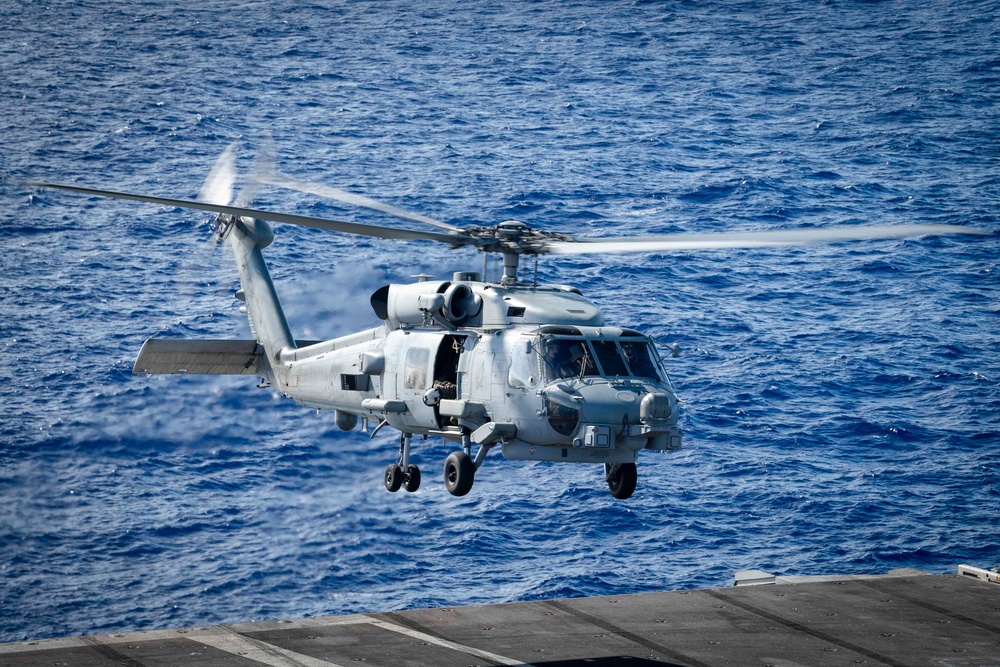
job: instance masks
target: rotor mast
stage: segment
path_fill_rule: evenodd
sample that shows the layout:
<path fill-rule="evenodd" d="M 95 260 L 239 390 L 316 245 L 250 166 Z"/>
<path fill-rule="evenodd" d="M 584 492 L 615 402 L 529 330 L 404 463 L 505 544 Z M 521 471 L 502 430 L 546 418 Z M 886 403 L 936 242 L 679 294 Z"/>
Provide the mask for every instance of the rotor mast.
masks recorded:
<path fill-rule="evenodd" d="M 500 283 L 505 286 L 516 285 L 518 281 L 519 254 L 514 252 L 506 252 L 502 254 L 503 260 L 503 275 Z"/>
<path fill-rule="evenodd" d="M 532 250 L 531 238 L 533 230 L 529 226 L 522 222 L 514 220 L 509 220 L 500 223 L 495 229 L 495 239 L 498 246 L 497 251 L 501 253 L 503 264 L 503 273 L 500 283 L 505 286 L 510 286 L 518 284 L 518 271 L 520 255 Z"/>

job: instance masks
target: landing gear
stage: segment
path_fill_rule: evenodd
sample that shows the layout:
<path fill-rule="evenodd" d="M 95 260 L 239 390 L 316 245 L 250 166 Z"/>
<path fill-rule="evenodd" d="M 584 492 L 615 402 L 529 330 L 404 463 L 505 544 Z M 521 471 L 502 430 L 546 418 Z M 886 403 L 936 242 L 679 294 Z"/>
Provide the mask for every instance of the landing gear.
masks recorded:
<path fill-rule="evenodd" d="M 418 490 L 421 480 L 420 469 L 415 465 L 409 464 L 409 455 L 411 434 L 407 433 L 401 436 L 399 449 L 400 455 L 399 463 L 391 464 L 386 467 L 384 481 L 386 489 L 391 492 L 397 492 L 401 487 L 410 493 Z"/>
<path fill-rule="evenodd" d="M 482 442 L 474 460 L 472 456 L 472 441 L 469 433 L 462 436 L 462 444 L 463 450 L 454 452 L 447 457 L 444 466 L 444 479 L 447 490 L 454 496 L 463 496 L 469 493 L 473 485 L 475 474 L 484 460 L 488 452 L 495 446 L 495 442 Z"/>
<path fill-rule="evenodd" d="M 403 485 L 406 491 L 411 493 L 417 491 L 419 488 L 421 480 L 421 476 L 419 468 L 415 465 L 410 464 L 407 468 L 407 471 L 404 476 Z"/>
<path fill-rule="evenodd" d="M 457 451 L 448 456 L 444 465 L 444 479 L 446 488 L 452 495 L 463 496 L 468 494 L 473 485 L 476 472 L 490 450 L 495 446 L 495 442 L 482 442 L 474 459 L 472 455 L 472 440 L 469 433 L 462 436 L 462 451 Z M 417 492 L 421 483 L 421 473 L 418 467 L 409 463 L 409 457 L 412 434 L 404 433 L 400 436 L 398 461 L 386 467 L 384 477 L 385 488 L 390 492 L 397 492 L 401 487 L 409 492 Z"/>
<path fill-rule="evenodd" d="M 610 492 L 615 498 L 624 500 L 632 496 L 635 490 L 637 482 L 637 469 L 635 463 L 624 463 L 620 464 L 605 464 L 605 469 L 606 479 Z"/>
<path fill-rule="evenodd" d="M 470 456 L 463 451 L 456 451 L 448 456 L 444 465 L 444 481 L 447 489 L 452 495 L 461 496 L 467 495 L 473 485 L 476 468 Z"/>
<path fill-rule="evenodd" d="M 401 466 L 397 464 L 391 464 L 386 467 L 385 472 L 384 481 L 386 489 L 391 492 L 395 492 L 399 490 L 403 483 L 403 474 Z"/>

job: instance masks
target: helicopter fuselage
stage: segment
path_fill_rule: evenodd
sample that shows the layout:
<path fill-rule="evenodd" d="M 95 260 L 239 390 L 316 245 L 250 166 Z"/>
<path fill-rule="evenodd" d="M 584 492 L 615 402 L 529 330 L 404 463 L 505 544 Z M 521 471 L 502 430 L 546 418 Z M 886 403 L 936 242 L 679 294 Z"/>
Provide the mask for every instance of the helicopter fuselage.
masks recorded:
<path fill-rule="evenodd" d="M 649 338 L 636 331 L 605 325 L 600 310 L 577 291 L 568 287 L 512 286 L 479 282 L 475 274 L 457 274 L 454 280 L 387 286 L 374 293 L 371 304 L 385 323 L 367 331 L 281 353 L 264 373 L 280 392 L 309 407 L 336 410 L 337 425 L 346 430 L 371 419 L 405 433 L 483 444 L 500 444 L 505 458 L 574 462 L 619 463 L 635 461 L 641 449 L 664 450 L 680 448 L 681 432 L 677 426 L 677 399 Z"/>

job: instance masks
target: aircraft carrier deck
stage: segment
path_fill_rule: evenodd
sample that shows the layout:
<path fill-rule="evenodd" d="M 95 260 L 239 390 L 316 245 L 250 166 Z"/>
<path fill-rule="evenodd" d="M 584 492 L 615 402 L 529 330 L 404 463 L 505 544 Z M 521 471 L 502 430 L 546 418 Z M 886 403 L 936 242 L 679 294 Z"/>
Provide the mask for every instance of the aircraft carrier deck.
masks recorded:
<path fill-rule="evenodd" d="M 995 572 L 961 566 L 957 575 L 930 575 L 912 569 L 877 576 L 825 577 L 779 577 L 756 571 L 737 572 L 736 587 L 325 617 L 22 642 L 0 645 L 0 666 L 18 665 L 245 666 L 260 665 L 310 667 L 365 665 L 407 666 L 534 665 L 541 667 L 639 667 L 650 665 L 716 666 L 875 665 L 953 667 L 1000 667 L 1000 590 Z"/>

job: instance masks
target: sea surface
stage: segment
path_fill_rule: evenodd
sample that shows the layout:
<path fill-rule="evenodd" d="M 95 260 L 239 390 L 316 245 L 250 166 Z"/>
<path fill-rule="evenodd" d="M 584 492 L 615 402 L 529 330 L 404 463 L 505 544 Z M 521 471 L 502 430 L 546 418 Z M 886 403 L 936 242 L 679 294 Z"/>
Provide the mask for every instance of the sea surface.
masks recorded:
<path fill-rule="evenodd" d="M 220 151 L 237 140 L 243 170 L 270 133 L 282 173 L 367 195 L 460 226 L 515 220 L 568 235 L 603 236 L 867 224 L 954 223 L 1000 232 L 1000 5 L 996 2 L 917 0 L 797 2 L 487 1 L 23 1 L 0 6 L 0 641 L 255 620 L 731 585 L 736 570 L 756 568 L 780 574 L 877 573 L 908 566 L 938 573 L 1000 564 L 1000 237 L 943 236 L 798 248 L 542 258 L 539 280 L 577 286 L 603 309 L 608 321 L 651 333 L 663 353 L 675 342 L 682 353 L 666 363 L 683 400 L 684 449 L 640 456 L 638 491 L 626 502 L 611 498 L 598 467 L 507 461 L 491 453 L 467 497 L 449 496 L 438 471 L 452 447 L 431 439 L 413 450 L 425 480 L 418 494 L 387 494 L 380 476 L 395 455 L 396 435 L 338 431 L 331 418 L 255 387 L 255 378 L 132 376 L 133 360 L 146 337 L 248 337 L 248 326 L 232 295 L 237 282 L 232 258 L 211 248 L 208 214 L 36 189 L 16 180 L 39 179 L 193 199 Z M 382 284 L 481 268 L 482 255 L 416 242 L 391 242 L 279 225 L 266 257 L 297 338 L 326 338 L 378 324 L 367 297 Z M 265 190 L 254 203 L 261 208 L 402 226 L 412 224 L 295 192 Z"/>

